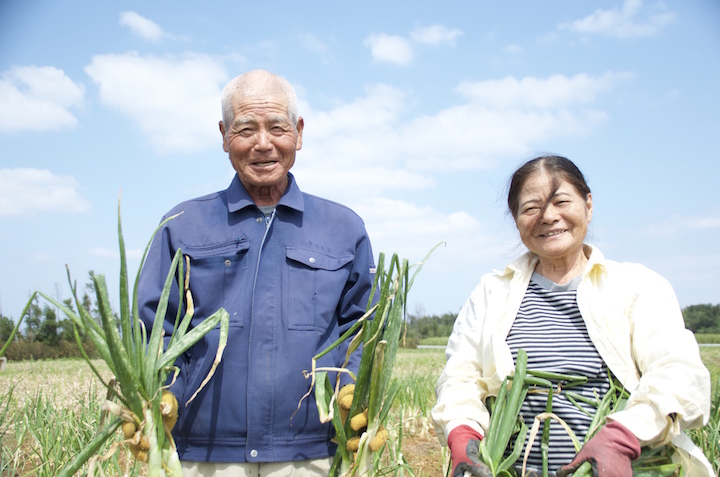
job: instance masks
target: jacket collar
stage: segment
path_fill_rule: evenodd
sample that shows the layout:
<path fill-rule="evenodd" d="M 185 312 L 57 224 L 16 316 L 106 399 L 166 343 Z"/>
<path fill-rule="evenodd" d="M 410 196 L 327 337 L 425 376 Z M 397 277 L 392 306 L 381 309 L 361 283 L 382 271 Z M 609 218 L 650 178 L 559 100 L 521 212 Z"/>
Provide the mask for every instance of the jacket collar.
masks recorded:
<path fill-rule="evenodd" d="M 228 211 L 233 213 L 250 206 L 256 205 L 242 184 L 236 173 L 231 183 L 227 190 Z M 277 205 L 291 208 L 301 212 L 304 211 L 304 202 L 303 195 L 298 186 L 292 174 L 288 172 L 288 185 L 283 195 Z"/>
<path fill-rule="evenodd" d="M 528 251 L 505 267 L 503 271 L 497 270 L 496 273 L 498 276 L 517 275 L 517 277 L 529 277 L 535 269 L 539 259 L 537 255 L 532 252 Z M 583 246 L 585 252 L 589 257 L 588 263 L 583 273 L 583 277 L 587 276 L 593 273 L 607 273 L 606 260 L 599 249 L 589 244 L 585 243 Z"/>

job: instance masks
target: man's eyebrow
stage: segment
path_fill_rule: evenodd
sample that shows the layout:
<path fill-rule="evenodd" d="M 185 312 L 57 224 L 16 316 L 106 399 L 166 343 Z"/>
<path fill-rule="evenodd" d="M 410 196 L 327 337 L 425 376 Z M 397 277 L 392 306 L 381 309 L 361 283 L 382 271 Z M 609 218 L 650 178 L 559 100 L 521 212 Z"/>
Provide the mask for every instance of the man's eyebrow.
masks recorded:
<path fill-rule="evenodd" d="M 255 124 L 256 122 L 253 118 L 245 116 L 246 117 L 236 117 L 233 122 L 233 125 L 237 126 L 251 124 Z"/>
<path fill-rule="evenodd" d="M 266 121 L 271 124 L 291 124 L 291 122 L 287 116 L 280 114 L 276 114 L 274 115 L 269 115 L 266 117 Z M 258 124 L 258 121 L 254 118 L 250 116 L 243 116 L 239 117 L 236 117 L 233 124 L 237 126 Z"/>
<path fill-rule="evenodd" d="M 279 123 L 285 123 L 290 124 L 291 122 L 287 116 L 282 114 L 275 114 L 271 115 L 267 115 L 269 116 L 267 118 L 269 122 L 274 124 Z"/>

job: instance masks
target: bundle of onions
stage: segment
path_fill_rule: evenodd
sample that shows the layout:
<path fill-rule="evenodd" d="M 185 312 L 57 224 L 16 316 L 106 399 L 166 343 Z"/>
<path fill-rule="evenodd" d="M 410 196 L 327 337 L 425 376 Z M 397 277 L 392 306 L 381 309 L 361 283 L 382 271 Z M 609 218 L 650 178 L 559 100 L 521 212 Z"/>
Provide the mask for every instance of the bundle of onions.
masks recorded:
<path fill-rule="evenodd" d="M 355 475 L 360 476 L 376 475 L 374 467 L 373 453 L 383 448 L 388 436 L 385 424 L 394 399 L 400 389 L 400 384 L 391 382 L 392 373 L 406 311 L 407 295 L 415 278 L 425 262 L 440 243 L 431 250 L 422 262 L 418 263 L 411 279 L 408 271 L 415 266 L 393 254 L 387 272 L 384 267 L 385 255 L 381 253 L 378 260 L 376 275 L 366 313 L 334 343 L 313 358 L 311 371 L 305 374 L 312 379 L 312 386 L 322 422 L 332 422 L 338 446 L 330 472 L 330 477 Z M 316 368 L 316 361 L 346 340 L 351 340 L 348 349 L 346 359 L 362 345 L 361 359 L 357 376 L 345 367 L 339 369 Z M 355 383 L 340 387 L 340 373 L 332 384 L 328 372 L 349 373 Z"/>
<path fill-rule="evenodd" d="M 78 298 L 76 286 L 68 276 L 78 312 L 44 293 L 39 294 L 63 311 L 73 324 L 77 343 L 84 357 L 96 375 L 108 390 L 108 395 L 117 399 L 119 404 L 109 399 L 102 408 L 115 416 L 111 423 L 99 431 L 94 439 L 59 471 L 58 477 L 73 476 L 86 462 L 90 461 L 88 475 L 93 474 L 96 455 L 106 441 L 114 436 L 121 426 L 126 439 L 121 442 L 129 446 L 136 459 L 146 463 L 149 477 L 182 476 L 182 470 L 174 442 L 170 432 L 177 417 L 177 401 L 166 389 L 169 375 L 177 376 L 179 369 L 173 365 L 175 360 L 218 324 L 221 329 L 218 350 L 212 367 L 200 388 L 208 382 L 220 361 L 227 341 L 229 318 L 226 310 L 220 309 L 192 329 L 188 329 L 194 312 L 192 297 L 189 291 L 189 260 L 185 269 L 181 249 L 175 254 L 157 308 L 150 336 L 139 318 L 137 299 L 138 278 L 134 285 L 132 303 L 129 298 L 126 257 L 120 217 L 120 208 L 118 208 L 118 230 L 120 254 L 120 308 L 118 316 L 111 309 L 105 277 L 101 275 L 93 275 L 93 283 L 101 324 L 96 322 Z M 165 340 L 163 327 L 172 286 L 175 279 L 185 310 L 184 316 L 179 307 L 172 336 Z M 106 362 L 115 379 L 106 382 L 86 354 L 81 344 L 81 332 L 91 340 L 101 358 Z M 141 263 L 140 270 L 150 245 L 148 243 Z M 160 224 L 159 228 L 174 216 Z"/>

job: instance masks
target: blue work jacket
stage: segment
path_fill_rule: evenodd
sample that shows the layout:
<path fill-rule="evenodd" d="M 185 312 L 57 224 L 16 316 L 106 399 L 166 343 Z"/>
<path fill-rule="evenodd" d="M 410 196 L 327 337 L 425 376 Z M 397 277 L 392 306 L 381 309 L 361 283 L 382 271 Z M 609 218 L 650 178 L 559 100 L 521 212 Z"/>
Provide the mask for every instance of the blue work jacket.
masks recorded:
<path fill-rule="evenodd" d="M 375 271 L 372 249 L 363 221 L 347 207 L 301 192 L 290 173 L 289 184 L 272 217 L 264 217 L 236 176 L 228 189 L 182 203 L 171 210 L 166 217 L 183 212 L 163 226 L 154 239 L 142 269 L 139 287 L 140 318 L 151 328 L 163 285 L 175 253 L 179 248 L 190 261 L 189 284 L 195 308 L 191 324 L 195 325 L 222 307 L 230 314 L 229 336 L 222 360 L 211 380 L 189 405 L 185 405 L 211 369 L 218 346 L 218 326 L 177 360 L 180 373 L 171 388 L 180 402 L 180 416 L 173 433 L 181 460 L 221 462 L 281 462 L 325 457 L 334 454 L 335 446 L 329 441 L 334 433 L 329 424 L 321 424 L 313 395 L 299 403 L 312 384 L 302 371 L 311 369 L 313 357 L 338 339 L 366 311 Z M 348 341 L 319 360 L 318 366 L 343 366 Z M 164 326 L 168 337 L 172 331 L 178 307 L 178 292 L 174 288 Z M 357 373 L 359 354 L 355 352 L 348 367 Z"/>

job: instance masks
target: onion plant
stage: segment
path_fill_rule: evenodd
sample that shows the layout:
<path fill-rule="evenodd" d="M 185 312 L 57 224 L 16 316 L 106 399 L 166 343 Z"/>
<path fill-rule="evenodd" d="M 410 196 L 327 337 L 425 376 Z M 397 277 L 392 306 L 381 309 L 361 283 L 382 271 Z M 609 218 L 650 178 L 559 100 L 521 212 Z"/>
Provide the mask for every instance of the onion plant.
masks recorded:
<path fill-rule="evenodd" d="M 629 397 L 628 391 L 613 377 L 608 391 L 602 398 L 588 399 L 567 389 L 582 383 L 585 378 L 580 376 L 570 376 L 538 371 L 528 371 L 536 376 L 547 379 L 548 404 L 545 412 L 535 417 L 529 436 L 521 473 L 525 474 L 526 463 L 530 449 L 542 423 L 543 429 L 541 448 L 543 467 L 543 476 L 548 477 L 548 458 L 549 424 L 551 419 L 558 421 L 572 439 L 576 453 L 596 434 L 607 421 L 607 417 L 613 413 L 621 411 L 625 406 Z M 640 456 L 632 462 L 633 475 L 639 477 L 669 477 L 675 475 L 684 475 L 681 464 L 672 462 L 672 456 L 675 451 L 674 446 L 668 444 L 657 448 L 642 447 Z M 581 401 L 595 408 L 589 427 L 582 444 L 578 439 L 570 427 L 561 419 L 552 412 L 552 398 L 554 392 L 561 392 L 583 412 L 588 412 L 576 402 Z M 575 477 L 591 477 L 593 472 L 591 463 L 586 461 L 571 475 Z M 553 381 L 558 384 L 553 386 Z"/>
<path fill-rule="evenodd" d="M 171 432 L 170 416 L 177 411 L 177 406 L 163 404 L 162 399 L 169 376 L 176 377 L 180 370 L 174 366 L 174 361 L 212 329 L 220 325 L 219 345 L 214 364 L 200 388 L 207 383 L 220 361 L 227 341 L 229 318 L 227 312 L 222 308 L 193 328 L 189 329 L 194 310 L 193 301 L 189 289 L 190 265 L 184 266 L 182 253 L 179 249 L 173 258 L 156 311 L 152 328 L 149 334 L 139 317 L 137 296 L 139 275 L 150 245 L 146 246 L 130 300 L 125 249 L 120 217 L 120 207 L 118 207 L 118 231 L 120 255 L 120 305 L 119 316 L 112 311 L 104 274 L 93 275 L 93 284 L 101 323 L 96 322 L 78 298 L 76 284 L 68 277 L 77 308 L 77 313 L 64 304 L 40 291 L 41 296 L 63 311 L 73 324 L 76 340 L 83 356 L 99 380 L 108 390 L 108 396 L 113 397 L 105 402 L 103 409 L 113 415 L 114 419 L 98 432 L 90 443 L 59 471 L 58 477 L 73 476 L 86 462 L 90 461 L 89 474 L 93 473 L 96 454 L 107 440 L 114 436 L 119 427 L 123 426 L 125 437 L 124 443 L 129 445 L 138 459 L 147 462 L 149 477 L 182 476 L 182 470 Z M 172 286 L 176 279 L 178 284 L 180 302 L 184 304 L 185 314 L 179 306 L 172 335 L 166 339 L 163 327 Z M 115 378 L 106 382 L 86 354 L 81 341 L 81 334 L 89 338 Z M 160 224 L 156 232 L 173 216 Z"/>
<path fill-rule="evenodd" d="M 18 320 L 10 334 L 6 342 L 0 349 L 0 357 L 3 357 L 7 349 L 11 343 L 14 339 L 25 316 L 26 316 L 31 305 L 36 296 L 37 292 L 33 292 L 30 297 Z"/>
<path fill-rule="evenodd" d="M 423 261 L 418 263 L 411 278 L 408 260 L 398 258 L 397 254 L 392 255 L 387 272 L 385 268 L 385 254 L 380 253 L 375 279 L 365 314 L 334 343 L 313 358 L 312 369 L 307 375 L 312 378 L 311 390 L 303 399 L 308 396 L 314 387 L 316 401 L 322 422 L 332 422 L 338 446 L 330 472 L 330 477 L 375 475 L 375 468 L 379 463 L 379 459 L 373 457 L 373 453 L 381 449 L 387 438 L 386 422 L 393 402 L 402 384 L 391 380 L 393 368 L 406 314 L 407 294 L 426 260 L 441 243 L 432 248 Z M 353 352 L 362 352 L 357 376 L 345 367 L 339 369 L 316 368 L 316 361 L 346 340 L 350 340 L 345 365 Z M 355 382 L 348 416 L 366 415 L 367 421 L 363 427 L 353 426 L 350 419 L 342 419 L 338 402 L 341 373 L 348 373 Z M 360 437 L 356 452 L 348 450 L 348 442 L 359 433 Z M 333 384 L 328 372 L 338 372 Z"/>

